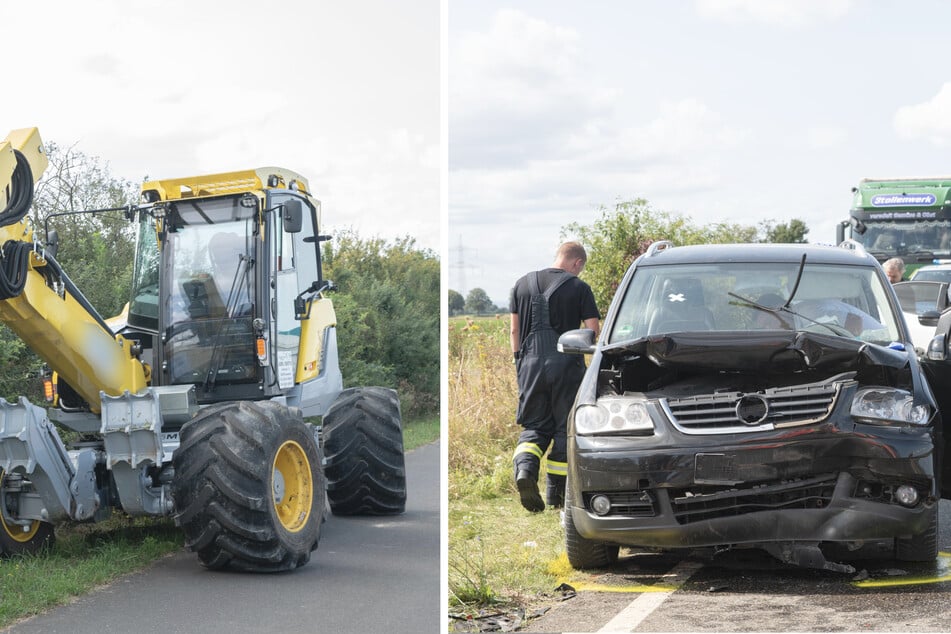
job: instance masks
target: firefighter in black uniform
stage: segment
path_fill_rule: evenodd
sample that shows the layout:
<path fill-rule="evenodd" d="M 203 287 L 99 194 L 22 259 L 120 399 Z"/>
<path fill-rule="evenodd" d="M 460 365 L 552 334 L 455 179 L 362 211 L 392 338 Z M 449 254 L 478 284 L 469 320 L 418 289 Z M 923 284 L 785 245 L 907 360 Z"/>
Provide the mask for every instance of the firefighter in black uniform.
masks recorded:
<path fill-rule="evenodd" d="M 511 330 L 510 338 L 516 366 L 519 395 L 517 421 L 523 428 L 513 458 L 516 482 L 522 505 L 531 512 L 540 512 L 546 507 L 537 487 L 541 459 L 551 444 L 547 464 L 546 502 L 555 508 L 563 505 L 567 463 L 566 423 L 568 415 L 585 370 L 582 356 L 558 353 L 556 346 L 559 334 L 582 325 L 598 333 L 600 317 L 591 288 L 577 277 L 585 266 L 587 257 L 583 246 L 576 242 L 566 242 L 559 247 L 553 267 L 529 273 L 517 281 L 510 295 Z"/>

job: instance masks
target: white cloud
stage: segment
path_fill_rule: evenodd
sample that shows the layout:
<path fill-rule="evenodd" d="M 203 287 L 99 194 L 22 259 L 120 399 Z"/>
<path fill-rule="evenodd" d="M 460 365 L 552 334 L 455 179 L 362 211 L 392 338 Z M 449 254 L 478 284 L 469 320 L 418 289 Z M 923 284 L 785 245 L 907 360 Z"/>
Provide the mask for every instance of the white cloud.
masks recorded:
<path fill-rule="evenodd" d="M 489 31 L 466 33 L 450 43 L 449 114 L 453 137 L 451 146 L 452 162 L 456 166 L 509 163 L 513 165 L 523 163 L 532 156 L 557 154 L 564 151 L 567 137 L 577 131 L 578 126 L 595 121 L 604 115 L 616 96 L 616 91 L 603 89 L 586 79 L 588 72 L 577 33 L 513 10 L 502 10 L 495 13 Z"/>
<path fill-rule="evenodd" d="M 356 0 L 350 3 L 319 3 L 291 0 L 275 9 L 250 0 L 233 0 L 224 14 L 215 4 L 184 0 L 145 0 L 133 3 L 116 0 L 90 0 L 86 2 L 1 3 L 0 24 L 42 24 L 41 30 L 15 29 L 7 33 L 6 48 L 22 52 L 32 78 L 3 108 L 8 128 L 38 126 L 44 139 L 103 159 L 117 178 L 164 178 L 276 165 L 302 172 L 323 202 L 326 222 L 357 227 L 362 232 L 387 238 L 411 233 L 429 248 L 439 247 L 439 106 L 439 0 L 400 4 L 377 0 Z M 282 22 L 280 37 L 260 39 L 261 19 Z"/>
<path fill-rule="evenodd" d="M 632 113 L 625 97 L 646 103 L 641 94 L 630 96 L 602 80 L 585 60 L 586 48 L 577 32 L 512 10 L 501 10 L 494 14 L 487 32 L 467 32 L 457 37 L 450 53 L 450 203 L 453 224 L 462 221 L 480 223 L 513 209 L 546 214 L 546 222 L 555 222 L 557 214 L 577 209 L 613 200 L 619 193 L 637 195 L 650 190 L 708 188 L 717 182 L 716 156 L 743 143 L 751 133 L 729 125 L 701 100 L 689 97 L 661 102 L 650 112 L 639 102 Z M 621 82 L 629 90 L 647 95 L 649 86 Z M 696 175 L 685 184 L 684 174 Z"/>
<path fill-rule="evenodd" d="M 896 111 L 893 121 L 894 128 L 899 137 L 911 140 L 918 139 L 926 139 L 936 146 L 943 147 L 951 144 L 951 81 L 944 84 L 935 96 L 925 102 L 901 107 Z"/>
<path fill-rule="evenodd" d="M 489 31 L 484 33 L 470 33 L 460 40 L 453 53 L 453 78 L 471 74 L 491 76 L 501 83 L 508 83 L 517 88 L 526 77 L 535 85 L 541 84 L 547 86 L 560 83 L 574 76 L 578 66 L 579 36 L 574 30 L 531 17 L 520 11 L 504 8 L 495 14 Z M 483 98 L 506 97 L 506 95 L 486 94 Z"/>
<path fill-rule="evenodd" d="M 807 146 L 813 149 L 827 149 L 841 147 L 848 141 L 848 134 L 847 130 L 839 126 L 815 126 L 807 129 L 805 137 Z"/>
<path fill-rule="evenodd" d="M 725 124 L 719 115 L 694 98 L 661 103 L 655 117 L 639 126 L 632 126 L 613 115 L 570 133 L 557 152 L 531 156 L 516 164 L 504 161 L 494 163 L 491 167 L 469 168 L 452 165 L 450 193 L 453 221 L 481 222 L 487 217 L 485 209 L 499 209 L 501 214 L 516 209 L 546 214 L 546 222 L 555 222 L 560 211 L 570 220 L 572 212 L 595 205 L 609 203 L 618 195 L 629 197 L 669 191 L 703 191 L 716 185 L 721 179 L 718 157 L 742 145 L 752 133 Z"/>
<path fill-rule="evenodd" d="M 850 10 L 853 0 L 696 0 L 695 5 L 699 14 L 704 17 L 731 23 L 753 22 L 794 27 L 801 27 L 817 22 L 824 22 L 840 18 Z"/>

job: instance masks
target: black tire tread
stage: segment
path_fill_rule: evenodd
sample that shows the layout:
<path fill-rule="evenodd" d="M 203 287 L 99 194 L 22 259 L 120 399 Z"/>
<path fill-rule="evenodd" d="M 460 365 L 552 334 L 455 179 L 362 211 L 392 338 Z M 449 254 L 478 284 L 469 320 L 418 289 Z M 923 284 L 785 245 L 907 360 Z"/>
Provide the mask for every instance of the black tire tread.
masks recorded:
<path fill-rule="evenodd" d="M 327 464 L 328 494 L 331 510 L 336 515 L 390 515 L 404 512 L 406 499 L 406 477 L 399 401 L 395 391 L 377 386 L 345 389 L 331 406 L 323 419 L 324 446 Z"/>
<path fill-rule="evenodd" d="M 918 562 L 926 562 L 935 561 L 938 555 L 939 522 L 938 505 L 934 504 L 927 512 L 929 512 L 928 525 L 924 531 L 909 538 L 895 538 L 895 557 L 897 561 Z"/>
<path fill-rule="evenodd" d="M 176 510 L 175 519 L 185 533 L 185 547 L 195 552 L 205 567 L 216 570 L 225 568 L 256 572 L 274 572 L 294 569 L 306 563 L 318 540 L 323 510 L 323 477 L 320 467 L 320 454 L 312 433 L 296 411 L 272 402 L 229 402 L 204 409 L 181 429 L 181 442 L 173 457 L 176 476 L 172 484 L 172 495 Z M 279 445 L 288 438 L 299 441 L 311 462 L 315 495 L 310 518 L 302 530 L 292 534 L 284 529 L 275 514 L 271 498 L 270 465 Z"/>
<path fill-rule="evenodd" d="M 572 508 L 575 504 L 572 493 L 569 479 L 566 489 L 565 503 L 563 513 L 563 524 L 565 535 L 566 554 L 572 567 L 578 570 L 590 570 L 607 568 L 617 562 L 620 548 L 618 545 L 594 541 L 583 537 L 578 532 L 573 521 Z"/>

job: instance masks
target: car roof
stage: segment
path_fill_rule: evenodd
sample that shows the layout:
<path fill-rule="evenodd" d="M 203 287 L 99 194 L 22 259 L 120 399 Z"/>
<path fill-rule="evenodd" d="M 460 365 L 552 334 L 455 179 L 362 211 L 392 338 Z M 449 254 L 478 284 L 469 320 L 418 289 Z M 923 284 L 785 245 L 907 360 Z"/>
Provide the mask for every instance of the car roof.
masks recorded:
<path fill-rule="evenodd" d="M 840 247 L 808 244 L 745 243 L 747 244 L 728 244 L 676 246 L 654 251 L 650 250 L 637 260 L 637 266 L 649 266 L 694 263 L 715 263 L 733 262 L 766 263 L 799 262 L 805 254 L 807 263 L 820 264 L 841 264 L 861 266 L 875 266 L 877 261 L 863 250 Z"/>
<path fill-rule="evenodd" d="M 935 264 L 922 266 L 915 271 L 942 271 L 951 270 L 951 263 L 944 263 L 940 264 Z"/>

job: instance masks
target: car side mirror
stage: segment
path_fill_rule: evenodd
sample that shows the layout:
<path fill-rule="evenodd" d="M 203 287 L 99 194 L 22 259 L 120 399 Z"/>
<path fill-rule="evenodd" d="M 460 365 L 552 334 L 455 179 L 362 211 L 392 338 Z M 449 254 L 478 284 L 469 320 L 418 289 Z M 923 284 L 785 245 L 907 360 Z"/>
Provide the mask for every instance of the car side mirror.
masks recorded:
<path fill-rule="evenodd" d="M 922 326 L 937 327 L 941 313 L 936 310 L 930 310 L 918 315 L 918 321 Z"/>
<path fill-rule="evenodd" d="M 944 361 L 948 359 L 949 355 L 948 341 L 951 336 L 951 310 L 945 310 L 940 316 L 938 320 L 935 335 L 929 343 L 926 355 L 929 360 L 936 361 Z"/>
<path fill-rule="evenodd" d="M 299 233 L 302 229 L 302 218 L 303 214 L 301 201 L 297 199 L 289 199 L 282 203 L 282 218 L 284 231 L 288 233 Z"/>
<path fill-rule="evenodd" d="M 557 343 L 557 348 L 559 352 L 570 354 L 593 354 L 595 350 L 595 334 L 593 330 L 584 328 L 567 331 L 560 336 Z"/>

